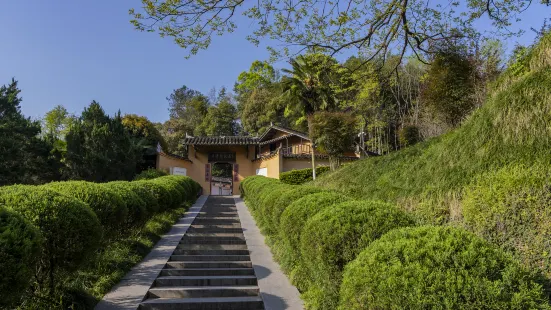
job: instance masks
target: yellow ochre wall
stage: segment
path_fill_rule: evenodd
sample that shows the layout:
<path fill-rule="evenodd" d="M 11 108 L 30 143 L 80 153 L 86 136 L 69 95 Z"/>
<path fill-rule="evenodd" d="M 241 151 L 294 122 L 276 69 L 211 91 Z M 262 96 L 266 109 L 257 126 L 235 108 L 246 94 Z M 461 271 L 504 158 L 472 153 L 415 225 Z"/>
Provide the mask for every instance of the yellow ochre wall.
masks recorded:
<path fill-rule="evenodd" d="M 309 168 L 312 168 L 311 159 L 307 160 L 305 159 L 300 159 L 284 158 L 281 172 L 285 172 L 293 170 Z M 315 162 L 315 166 L 317 167 L 324 166 L 329 166 L 329 161 L 325 159 L 318 159 L 316 158 Z"/>

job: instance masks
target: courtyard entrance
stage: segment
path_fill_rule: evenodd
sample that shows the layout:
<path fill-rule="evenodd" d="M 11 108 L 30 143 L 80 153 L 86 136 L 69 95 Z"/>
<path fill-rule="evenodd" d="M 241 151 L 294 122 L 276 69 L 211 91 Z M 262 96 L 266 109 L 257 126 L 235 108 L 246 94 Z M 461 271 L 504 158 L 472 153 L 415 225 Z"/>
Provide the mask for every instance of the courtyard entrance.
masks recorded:
<path fill-rule="evenodd" d="M 233 195 L 233 164 L 226 162 L 216 162 L 211 165 L 211 170 L 210 193 L 212 195 L 218 196 L 222 195 L 225 196 L 229 195 Z"/>

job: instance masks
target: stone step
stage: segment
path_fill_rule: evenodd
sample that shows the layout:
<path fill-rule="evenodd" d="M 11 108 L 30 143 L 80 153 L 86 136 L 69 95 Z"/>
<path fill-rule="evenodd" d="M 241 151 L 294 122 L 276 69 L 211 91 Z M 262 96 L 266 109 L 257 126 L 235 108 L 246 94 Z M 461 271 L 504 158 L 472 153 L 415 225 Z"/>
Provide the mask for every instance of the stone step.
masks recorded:
<path fill-rule="evenodd" d="M 248 248 L 246 244 L 179 244 L 176 249 L 195 250 L 247 250 Z"/>
<path fill-rule="evenodd" d="M 236 223 L 240 223 L 240 222 L 239 218 L 225 217 L 196 217 L 193 222 L 193 224 L 218 224 Z"/>
<path fill-rule="evenodd" d="M 199 224 L 193 224 L 187 229 L 194 229 L 213 228 L 233 228 L 238 228 L 242 229 L 242 227 L 240 223 L 231 223 L 229 224 L 222 224 L 218 225 L 214 224 L 205 225 Z"/>
<path fill-rule="evenodd" d="M 258 286 L 201 286 L 197 287 L 193 286 L 176 286 L 172 287 L 154 287 L 150 289 L 147 298 L 195 298 L 218 297 L 230 297 L 253 296 L 259 296 L 260 292 Z"/>
<path fill-rule="evenodd" d="M 240 276 L 160 276 L 156 279 L 154 283 L 155 287 L 174 286 L 227 286 L 250 285 L 257 285 L 257 280 L 256 276 L 252 275 L 244 275 Z"/>
<path fill-rule="evenodd" d="M 194 269 L 190 268 L 180 269 L 162 269 L 160 276 L 219 276 L 242 275 L 254 275 L 254 268 L 200 268 Z"/>
<path fill-rule="evenodd" d="M 244 237 L 243 232 L 187 232 L 183 238 L 182 239 L 193 237 L 203 238 L 206 237 L 214 237 L 218 238 L 233 237 Z"/>
<path fill-rule="evenodd" d="M 247 250 L 236 249 L 224 250 L 199 249 L 194 250 L 183 248 L 177 248 L 173 253 L 172 255 L 249 255 L 249 251 Z"/>
<path fill-rule="evenodd" d="M 171 255 L 168 261 L 250 261 L 250 255 Z"/>
<path fill-rule="evenodd" d="M 243 238 L 234 237 L 221 239 L 216 237 L 194 238 L 187 238 L 185 237 L 178 243 L 182 245 L 195 244 L 208 244 L 229 245 L 229 244 L 236 245 L 234 244 L 245 245 L 246 241 L 243 236 Z"/>
<path fill-rule="evenodd" d="M 223 209 L 225 210 L 203 210 L 197 213 L 197 216 L 202 216 L 206 214 L 209 215 L 216 214 L 219 216 L 229 216 L 236 217 L 238 216 L 238 212 L 235 210 L 227 210 Z"/>
<path fill-rule="evenodd" d="M 172 269 L 170 268 L 178 269 L 193 268 L 191 269 L 204 268 L 252 268 L 252 262 L 248 261 L 170 261 L 165 264 L 165 269 Z"/>
<path fill-rule="evenodd" d="M 262 298 L 259 296 L 251 296 L 249 297 L 228 297 L 206 298 L 178 298 L 180 299 L 156 298 L 148 299 L 142 302 L 139 308 L 141 310 L 189 310 L 193 309 L 206 310 L 263 310 L 264 308 Z"/>
<path fill-rule="evenodd" d="M 243 229 L 240 227 L 221 228 L 217 227 L 209 227 L 199 228 L 191 227 L 186 231 L 191 234 L 196 233 L 243 233 Z"/>

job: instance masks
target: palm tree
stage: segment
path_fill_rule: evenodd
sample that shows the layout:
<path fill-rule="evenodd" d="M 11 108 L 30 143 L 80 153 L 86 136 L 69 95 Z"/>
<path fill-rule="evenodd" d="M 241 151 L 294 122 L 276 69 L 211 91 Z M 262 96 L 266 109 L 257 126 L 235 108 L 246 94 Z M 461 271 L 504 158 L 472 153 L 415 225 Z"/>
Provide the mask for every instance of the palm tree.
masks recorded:
<path fill-rule="evenodd" d="M 314 113 L 320 111 L 330 111 L 336 109 L 337 101 L 333 91 L 327 82 L 328 77 L 325 71 L 317 67 L 306 57 L 300 55 L 294 59 L 291 59 L 292 70 L 284 69 L 282 71 L 290 76 L 282 77 L 282 82 L 284 94 L 288 100 L 287 107 L 298 112 L 307 119 L 309 131 L 311 127 L 311 118 Z M 315 179 L 315 167 L 314 144 L 312 140 L 312 159 L 313 179 Z"/>

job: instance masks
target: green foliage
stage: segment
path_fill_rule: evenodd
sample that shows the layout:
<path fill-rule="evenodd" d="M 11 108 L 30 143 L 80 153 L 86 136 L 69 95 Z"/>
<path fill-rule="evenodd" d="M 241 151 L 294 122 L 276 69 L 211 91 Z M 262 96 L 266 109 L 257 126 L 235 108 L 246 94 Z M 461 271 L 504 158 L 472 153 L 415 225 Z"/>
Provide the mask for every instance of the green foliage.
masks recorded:
<path fill-rule="evenodd" d="M 318 112 L 313 115 L 310 124 L 310 137 L 314 142 L 315 146 L 321 151 L 325 153 L 329 156 L 331 170 L 334 171 L 340 166 L 339 157 L 345 153 L 353 150 L 356 134 L 356 118 L 350 114 L 339 112 Z"/>
<path fill-rule="evenodd" d="M 541 287 L 533 277 L 523 270 L 519 264 L 501 250 L 471 233 L 452 227 L 436 227 L 426 226 L 417 228 L 406 228 L 392 231 L 372 243 L 351 263 L 346 267 L 341 290 L 339 309 L 345 310 L 364 309 L 429 309 L 433 308 L 462 309 L 549 309 L 549 303 Z"/>
<path fill-rule="evenodd" d="M 449 47 L 446 46 L 440 49 L 433 60 L 424 82 L 424 88 L 421 94 L 422 99 L 433 113 L 444 119 L 446 123 L 452 126 L 457 126 L 474 107 L 475 102 L 473 98 L 475 82 L 474 77 L 474 67 L 465 51 L 460 47 L 453 46 Z"/>
<path fill-rule="evenodd" d="M 417 143 L 421 141 L 421 138 L 420 133 L 418 127 L 411 125 L 409 125 L 404 127 L 400 130 L 399 135 L 400 144 L 404 146 L 409 146 Z"/>
<path fill-rule="evenodd" d="M 142 171 L 134 177 L 134 180 L 148 180 L 153 179 L 164 176 L 166 176 L 169 174 L 165 171 L 152 168 Z"/>
<path fill-rule="evenodd" d="M 66 136 L 67 150 L 65 157 L 65 174 L 67 178 L 71 179 L 101 182 L 117 180 L 131 180 L 135 173 L 137 165 L 142 159 L 142 146 L 128 133 L 123 124 L 120 112 L 113 117 L 109 117 L 98 103 L 93 101 L 83 112 L 80 118 L 73 122 Z"/>
<path fill-rule="evenodd" d="M 44 240 L 41 254 L 40 265 L 37 271 L 37 277 L 43 281 L 49 279 L 44 285 L 48 287 L 50 292 L 54 289 L 54 285 L 58 285 L 60 271 L 73 271 L 89 258 L 90 254 L 95 252 L 100 240 L 102 232 L 98 219 L 92 210 L 84 203 L 76 199 L 58 193 L 43 187 L 35 187 L 18 185 L 0 188 L 0 204 L 5 205 L 8 209 L 20 214 L 39 229 Z"/>
<path fill-rule="evenodd" d="M 390 230 L 400 227 L 410 226 L 414 224 L 410 216 L 392 205 L 386 203 L 374 201 L 349 201 L 321 210 L 308 221 L 301 235 L 301 252 L 302 258 L 301 263 L 305 264 L 314 289 L 306 291 L 304 298 L 309 308 L 316 309 L 335 309 L 338 301 L 338 294 L 342 272 L 346 264 L 354 259 L 364 248 Z"/>
<path fill-rule="evenodd" d="M 295 186 L 290 185 L 279 182 L 276 183 L 268 184 L 262 188 L 258 197 L 259 202 L 255 210 L 258 214 L 258 218 L 257 223 L 263 231 L 264 233 L 271 234 L 275 232 L 269 229 L 270 213 L 276 203 L 277 199 L 286 192 L 293 190 Z"/>
<path fill-rule="evenodd" d="M 536 164 L 532 166 L 521 165 L 507 166 L 496 171 L 492 171 L 480 176 L 470 185 L 466 187 L 462 207 L 463 214 L 467 227 L 481 237 L 515 254 L 524 266 L 528 266 L 534 269 L 538 269 L 549 278 L 551 277 L 551 246 L 548 242 L 551 236 L 551 171 L 548 164 Z"/>
<path fill-rule="evenodd" d="M 128 209 L 122 198 L 114 191 L 109 189 L 101 184 L 82 181 L 69 181 L 67 182 L 55 182 L 44 185 L 42 187 L 56 191 L 64 195 L 75 198 L 89 205 L 97 216 L 105 231 L 107 238 L 111 233 L 121 229 L 123 224 L 126 220 L 128 213 Z"/>
<path fill-rule="evenodd" d="M 248 177 L 240 183 L 240 189 L 241 195 L 245 197 L 248 206 L 255 212 L 260 204 L 260 195 L 262 191 L 268 188 L 277 184 L 280 184 L 280 180 L 269 178 L 262 176 L 251 176 Z"/>
<path fill-rule="evenodd" d="M 13 79 L 9 85 L 0 87 L 0 151 L 0 185 L 6 185 L 18 183 L 37 184 L 52 180 L 57 178 L 55 162 L 51 161 L 50 151 L 52 150 L 52 145 L 47 141 L 40 139 L 39 135 L 41 130 L 39 121 L 32 121 L 22 115 L 20 106 L 21 100 L 19 96 L 20 92 L 17 82 Z"/>
<path fill-rule="evenodd" d="M 233 103 L 230 95 L 226 93 L 224 87 L 220 92 L 218 96 L 216 105 L 211 105 L 208 109 L 206 114 L 200 125 L 196 129 L 199 135 L 214 136 L 233 136 L 238 134 L 238 123 L 236 122 L 237 116 L 237 110 Z"/>
<path fill-rule="evenodd" d="M 122 124 L 127 129 L 134 138 L 139 140 L 141 139 L 145 140 L 144 147 L 151 149 L 156 149 L 159 143 L 164 151 L 168 149 L 166 142 L 153 123 L 143 116 L 139 116 L 135 114 L 126 114 L 122 119 Z"/>
<path fill-rule="evenodd" d="M 172 208 L 174 204 L 174 198 L 173 194 L 167 187 L 160 183 L 154 182 L 151 180 L 143 180 L 139 181 L 135 181 L 131 182 L 143 187 L 154 197 L 157 202 L 157 205 L 160 211 L 164 211 L 164 210 Z"/>
<path fill-rule="evenodd" d="M 116 181 L 112 182 L 101 184 L 110 190 L 117 193 L 125 203 L 128 210 L 128 214 L 126 218 L 125 224 L 128 226 L 139 226 L 147 220 L 149 213 L 146 206 L 146 202 L 140 196 L 144 194 L 135 192 L 129 182 L 123 181 Z"/>
<path fill-rule="evenodd" d="M 168 192 L 171 197 L 171 201 L 168 207 L 172 209 L 178 207 L 185 201 L 188 194 L 187 189 L 175 180 L 168 178 L 157 178 L 146 182 L 157 184 L 165 188 L 166 192 Z"/>
<path fill-rule="evenodd" d="M 0 279 L 0 307 L 6 307 L 7 308 L 16 304 L 24 293 L 31 281 L 39 255 L 42 244 L 42 239 L 39 231 L 33 225 L 18 214 L 3 207 L 0 207 L 0 270 L 2 270 L 2 276 Z"/>
<path fill-rule="evenodd" d="M 280 219 L 279 232 L 279 237 L 281 240 L 282 251 L 287 253 L 288 261 L 281 262 L 284 269 L 291 270 L 298 265 L 300 257 L 300 238 L 303 230 L 308 220 L 322 210 L 332 206 L 349 200 L 349 198 L 334 192 L 319 192 L 305 195 L 299 199 L 295 199 L 283 212 Z"/>
<path fill-rule="evenodd" d="M 298 186 L 296 187 L 285 187 L 284 186 L 285 190 L 281 192 L 280 196 L 275 199 L 266 210 L 265 215 L 265 223 L 266 233 L 277 234 L 280 226 L 280 219 L 282 214 L 289 205 L 295 201 L 307 195 L 320 192 L 323 190 L 315 187 Z"/>
<path fill-rule="evenodd" d="M 50 136 L 58 140 L 63 140 L 73 119 L 73 118 L 69 113 L 66 108 L 60 105 L 57 105 L 51 110 L 46 113 L 42 122 L 43 134 Z"/>
<path fill-rule="evenodd" d="M 312 175 L 312 168 L 307 168 L 305 169 L 291 170 L 291 171 L 280 173 L 280 178 L 281 182 L 288 184 L 295 185 L 299 185 L 313 180 Z M 321 166 L 316 168 L 316 176 L 318 177 L 331 169 L 327 166 Z"/>
<path fill-rule="evenodd" d="M 143 182 L 132 181 L 127 183 L 127 187 L 131 190 L 143 200 L 145 204 L 147 213 L 154 214 L 158 212 L 160 208 L 159 203 L 156 197 L 148 186 Z"/>

